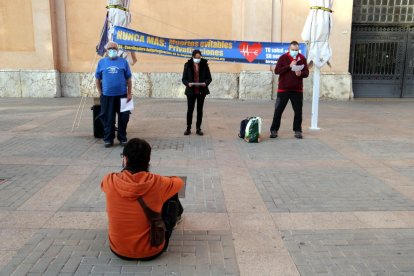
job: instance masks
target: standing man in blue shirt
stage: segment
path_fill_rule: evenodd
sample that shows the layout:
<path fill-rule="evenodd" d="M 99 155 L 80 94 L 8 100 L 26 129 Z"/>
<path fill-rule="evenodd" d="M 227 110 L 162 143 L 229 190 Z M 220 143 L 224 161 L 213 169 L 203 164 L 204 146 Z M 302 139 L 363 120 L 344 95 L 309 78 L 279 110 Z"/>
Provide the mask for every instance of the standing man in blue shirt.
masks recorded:
<path fill-rule="evenodd" d="M 101 114 L 100 115 L 104 125 L 104 144 L 106 148 L 113 146 L 113 142 L 115 138 L 115 118 L 118 113 L 118 127 L 117 138 L 121 145 L 125 146 L 127 142 L 126 130 L 130 115 L 130 111 L 120 112 L 120 98 L 126 98 L 129 102 L 132 98 L 132 85 L 131 76 L 132 76 L 128 62 L 123 58 L 118 56 L 118 47 L 117 43 L 111 41 L 106 44 L 107 56 L 100 60 L 97 67 L 95 75 L 96 81 L 96 86 L 100 96 L 101 110 Z"/>

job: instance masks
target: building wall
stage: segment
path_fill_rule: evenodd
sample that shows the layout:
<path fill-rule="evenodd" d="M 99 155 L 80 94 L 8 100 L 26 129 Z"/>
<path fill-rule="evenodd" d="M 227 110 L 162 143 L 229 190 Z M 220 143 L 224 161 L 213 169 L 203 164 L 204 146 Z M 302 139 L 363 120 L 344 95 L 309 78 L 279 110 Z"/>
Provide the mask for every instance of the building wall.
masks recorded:
<path fill-rule="evenodd" d="M 99 39 L 106 12 L 104 0 L 14 0 L 0 3 L 0 96 L 69 96 L 94 95 L 93 74 L 97 60 L 95 47 Z M 130 28 L 156 35 L 174 38 L 204 38 L 288 42 L 292 40 L 301 40 L 300 36 L 309 8 L 308 4 L 298 5 L 298 1 L 280 0 L 156 0 L 132 0 L 131 10 L 132 20 Z M 270 66 L 211 62 L 210 67 L 214 77 L 212 97 L 225 98 L 271 99 L 277 77 L 272 74 Z M 179 81 L 185 59 L 137 53 L 138 63 L 132 68 L 134 72 L 134 95 L 146 97 L 184 97 L 184 88 Z M 329 80 L 342 79 L 349 80 L 339 93 L 333 85 L 326 85 L 322 95 L 340 99 L 349 97 L 351 88 L 348 68 L 350 37 L 352 14 L 352 1 L 342 1 L 336 0 L 334 6 L 334 27 L 331 41 L 334 52 L 332 60 L 332 68 L 323 70 Z M 23 78 L 29 78 L 28 83 L 41 84 L 39 88 L 31 86 L 31 91 L 22 91 L 28 87 L 21 85 Z M 307 96 L 311 96 L 311 80 L 306 80 Z M 52 87 L 45 92 L 40 90 L 46 84 Z M 8 78 L 13 79 L 15 84 L 5 81 Z"/>

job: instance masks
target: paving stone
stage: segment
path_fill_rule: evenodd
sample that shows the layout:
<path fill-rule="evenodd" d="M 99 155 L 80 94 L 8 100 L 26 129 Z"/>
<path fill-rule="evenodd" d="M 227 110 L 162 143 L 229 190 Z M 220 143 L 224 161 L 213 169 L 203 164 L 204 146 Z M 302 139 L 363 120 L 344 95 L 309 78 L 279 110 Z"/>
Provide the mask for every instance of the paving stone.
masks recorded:
<path fill-rule="evenodd" d="M 346 158 L 327 145 L 320 141 L 315 139 L 306 139 L 306 143 L 298 143 L 298 140 L 294 139 L 280 139 L 275 143 L 265 143 L 251 144 L 247 143 L 240 139 L 237 144 L 240 151 L 244 157 L 253 160 L 281 161 L 292 160 L 343 160 Z"/>
<path fill-rule="evenodd" d="M 391 143 L 387 140 L 362 140 L 360 141 L 349 141 L 349 145 L 350 144 L 359 151 L 360 151 L 369 156 L 376 159 L 393 158 L 399 159 L 400 158 L 409 158 L 414 159 L 414 151 L 408 149 L 414 149 L 414 141 L 394 141 Z"/>
<path fill-rule="evenodd" d="M 414 202 L 400 194 L 390 187 L 381 181 L 372 177 L 368 173 L 356 167 L 354 168 L 301 169 L 299 174 L 296 169 L 281 169 L 277 168 L 271 169 L 252 169 L 251 173 L 256 185 L 264 186 L 263 182 L 267 182 L 266 186 L 271 187 L 275 192 L 268 191 L 266 187 L 260 191 L 262 198 L 265 202 L 270 212 L 334 212 L 357 211 L 400 211 L 414 210 Z"/>
<path fill-rule="evenodd" d="M 187 181 L 185 198 L 180 199 L 186 212 L 214 212 L 221 213 L 226 211 L 223 194 L 220 184 L 220 178 L 216 177 L 219 172 L 215 169 L 165 168 L 161 168 L 153 167 L 152 172 L 164 175 L 180 175 L 187 176 Z M 105 202 L 105 196 L 101 189 L 99 184 L 105 174 L 115 171 L 119 171 L 120 167 L 97 167 L 90 175 L 79 187 L 65 203 L 62 207 L 60 211 L 104 212 L 106 207 Z M 204 191 L 213 186 L 217 188 L 212 194 L 214 201 L 207 200 L 207 196 Z"/>
<path fill-rule="evenodd" d="M 0 210 L 15 210 L 55 177 L 64 170 L 65 166 L 52 166 L 30 165 L 0 165 L 0 178 L 7 180 L 0 185 Z M 1 142 L 0 147 L 1 149 Z"/>
<path fill-rule="evenodd" d="M 206 135 L 202 137 L 194 135 L 183 137 L 185 119 L 185 101 L 142 99 L 129 124 L 128 136 L 144 138 L 152 145 L 151 171 L 166 175 L 187 175 L 186 194 L 182 201 L 187 212 L 227 213 L 222 185 L 226 185 L 220 174 L 235 167 L 245 170 L 255 184 L 269 212 L 338 212 L 369 211 L 413 211 L 413 196 L 410 184 L 397 191 L 386 185 L 390 180 L 383 182 L 374 172 L 385 165 L 395 174 L 414 180 L 414 157 L 412 136 L 414 132 L 412 103 L 404 101 L 394 102 L 324 102 L 321 110 L 323 129 L 317 133 L 304 130 L 305 140 L 294 140 L 291 128 L 292 110 L 285 111 L 279 139 L 265 139 L 259 144 L 246 143 L 236 137 L 242 112 L 247 110 L 252 114 L 258 114 L 264 118 L 263 133 L 267 135 L 274 104 L 269 102 L 229 101 L 209 100 L 203 125 Z M 93 169 L 88 177 L 66 201 L 60 211 L 105 212 L 105 199 L 99 185 L 104 173 L 121 170 L 119 154 L 123 150 L 119 145 L 104 150 L 101 140 L 92 137 L 92 111 L 84 112 L 80 127 L 72 133 L 71 128 L 79 99 L 3 99 L 0 103 L 0 211 L 15 211 L 38 191 L 69 166 L 87 164 Z M 174 231 L 170 250 L 154 261 L 144 262 L 120 260 L 109 251 L 106 230 L 39 229 L 5 266 L 0 267 L 0 275 L 147 275 L 240 275 L 231 231 Z M 283 231 L 285 248 L 291 255 L 301 275 L 414 275 L 413 256 L 414 232 L 410 229 L 366 229 L 362 230 L 307 230 Z M 304 114 L 309 114 L 311 104 L 305 101 Z M 141 272 L 124 272 L 128 270 L 143 269 Z M 304 127 L 309 118 L 304 115 Z M 228 151 L 231 146 L 237 150 Z"/>
<path fill-rule="evenodd" d="M 284 241 L 289 252 L 302 275 L 310 275 L 324 273 L 331 275 L 376 275 L 376 273 L 383 273 L 387 275 L 394 275 L 402 273 L 414 273 L 414 268 L 412 260 L 414 260 L 414 229 L 388 229 L 384 230 L 370 229 L 364 230 L 326 230 L 311 231 L 307 230 L 283 231 Z M 356 237 L 361 235 L 368 238 L 375 236 L 380 238 L 368 240 L 364 245 L 352 243 Z M 322 245 L 317 247 L 313 246 L 313 240 L 320 240 Z M 299 248 L 299 250 L 289 250 L 294 247 Z M 352 251 L 352 255 L 347 254 Z"/>
<path fill-rule="evenodd" d="M 28 242 L 35 245 L 36 250 L 12 259 L 4 268 L 7 276 L 17 272 L 32 273 L 39 273 L 51 275 L 59 275 L 63 273 L 74 275 L 93 275 L 102 274 L 109 275 L 113 274 L 158 275 L 199 275 L 196 271 L 206 271 L 208 266 L 210 275 L 222 275 L 215 272 L 231 273 L 235 275 L 239 274 L 234 245 L 232 245 L 232 236 L 230 231 L 217 231 L 210 234 L 206 231 L 175 231 L 172 237 L 170 249 L 158 258 L 150 262 L 128 261 L 120 259 L 111 253 L 108 245 L 104 250 L 96 248 L 96 244 L 102 244 L 107 243 L 100 238 L 106 235 L 106 230 L 66 230 L 42 229 Z M 61 241 L 62 235 L 72 238 L 80 239 L 78 245 L 60 243 L 58 246 L 54 245 L 57 237 Z M 178 241 L 191 239 L 191 245 L 186 245 Z M 57 256 L 51 256 L 53 252 L 57 252 Z M 216 236 L 213 241 L 209 236 Z M 196 234 L 199 240 L 194 240 Z M 227 242 L 223 246 L 223 241 Z"/>
<path fill-rule="evenodd" d="M 92 137 L 67 137 L 63 136 L 59 137 L 51 136 L 40 136 L 27 135 L 29 136 L 21 135 L 0 144 L 0 152 L 2 152 L 2 156 L 18 156 L 42 158 L 60 157 L 61 158 L 79 158 L 96 140 Z"/>

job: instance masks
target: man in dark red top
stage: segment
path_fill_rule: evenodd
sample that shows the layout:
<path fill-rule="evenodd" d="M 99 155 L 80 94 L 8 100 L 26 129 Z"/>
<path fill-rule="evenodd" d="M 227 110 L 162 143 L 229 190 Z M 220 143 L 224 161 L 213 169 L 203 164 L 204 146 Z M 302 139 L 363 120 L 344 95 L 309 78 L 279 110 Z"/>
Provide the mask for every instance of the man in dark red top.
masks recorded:
<path fill-rule="evenodd" d="M 272 124 L 270 129 L 271 133 L 270 138 L 274 138 L 278 137 L 278 132 L 280 125 L 282 114 L 289 100 L 290 100 L 294 111 L 293 131 L 295 132 L 295 137 L 299 139 L 303 138 L 302 133 L 302 117 L 303 95 L 303 78 L 307 78 L 309 74 L 306 58 L 301 54 L 299 52 L 299 45 L 297 41 L 292 41 L 289 48 L 289 52 L 281 56 L 278 61 L 274 73 L 279 75 L 278 92 Z"/>

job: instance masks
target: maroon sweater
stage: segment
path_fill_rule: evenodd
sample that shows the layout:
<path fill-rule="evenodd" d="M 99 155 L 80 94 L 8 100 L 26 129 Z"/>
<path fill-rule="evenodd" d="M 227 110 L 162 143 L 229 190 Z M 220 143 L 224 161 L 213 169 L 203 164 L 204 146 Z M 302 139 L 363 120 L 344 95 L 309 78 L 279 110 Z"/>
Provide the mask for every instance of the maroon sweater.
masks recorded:
<path fill-rule="evenodd" d="M 303 78 L 308 78 L 309 72 L 306 59 L 303 55 L 299 53 L 297 57 L 296 56 L 297 65 L 305 65 L 301 72 L 301 76 L 296 76 L 295 72 L 292 71 L 290 65 L 293 60 L 289 53 L 286 53 L 281 56 L 278 61 L 275 70 L 275 74 L 279 74 L 279 79 L 278 88 L 277 92 L 286 92 L 290 91 L 299 92 L 303 92 Z"/>

